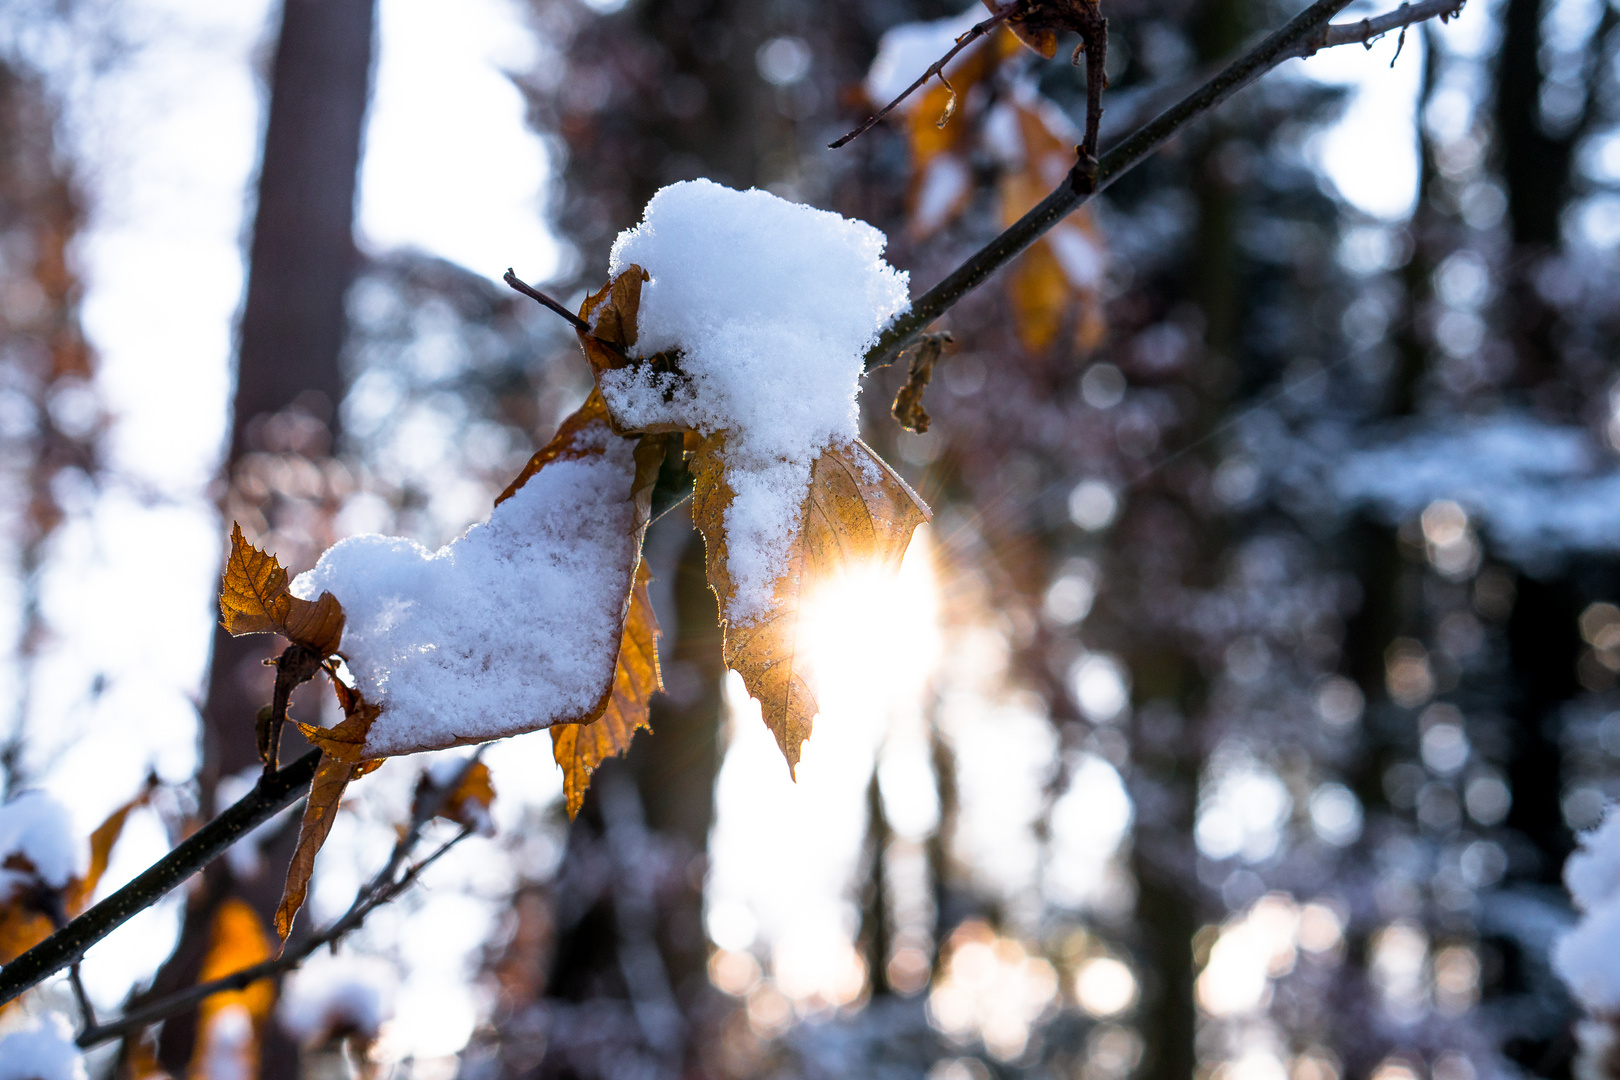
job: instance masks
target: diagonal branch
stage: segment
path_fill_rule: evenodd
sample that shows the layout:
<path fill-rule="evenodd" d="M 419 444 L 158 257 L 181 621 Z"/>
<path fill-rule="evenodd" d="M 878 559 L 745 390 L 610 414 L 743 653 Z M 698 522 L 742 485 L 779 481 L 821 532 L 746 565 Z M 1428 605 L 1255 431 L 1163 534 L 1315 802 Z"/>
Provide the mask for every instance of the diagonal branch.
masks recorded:
<path fill-rule="evenodd" d="M 1094 183 L 1078 168 L 1045 199 L 919 298 L 884 330 L 864 358 L 867 371 L 889 364 L 933 321 L 1096 193 L 1144 160 L 1181 130 L 1287 59 L 1310 56 L 1324 47 L 1368 42 L 1381 34 L 1433 17 L 1448 18 L 1460 12 L 1465 0 L 1424 0 L 1416 4 L 1406 4 L 1384 16 L 1341 25 L 1328 24 L 1351 0 L 1319 0 L 1230 64 L 1186 97 L 1113 147 L 1097 164 Z"/>
<path fill-rule="evenodd" d="M 208 864 L 246 834 L 307 793 L 321 754 L 316 749 L 264 779 L 243 799 L 213 819 L 138 877 L 0 969 L 0 1005 L 9 1002 L 31 987 L 80 959 L 88 948 Z"/>

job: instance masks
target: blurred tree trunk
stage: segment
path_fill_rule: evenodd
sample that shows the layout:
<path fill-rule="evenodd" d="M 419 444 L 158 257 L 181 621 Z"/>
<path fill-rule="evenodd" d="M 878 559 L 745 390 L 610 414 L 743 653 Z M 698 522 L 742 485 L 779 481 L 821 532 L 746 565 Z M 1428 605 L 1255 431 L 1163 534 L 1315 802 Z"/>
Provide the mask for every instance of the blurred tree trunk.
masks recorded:
<path fill-rule="evenodd" d="M 244 462 L 256 453 L 292 453 L 318 462 L 330 454 L 344 382 L 339 362 L 345 330 L 344 298 L 359 263 L 353 238 L 355 192 L 375 33 L 375 0 L 284 0 L 273 66 L 245 299 L 239 332 L 236 388 L 226 475 L 231 481 L 226 502 L 258 502 L 260 533 L 275 522 L 275 509 L 262 494 L 244 496 L 237 488 Z M 214 792 L 220 778 L 259 766 L 254 729 L 256 711 L 268 702 L 272 673 L 261 664 L 272 648 L 264 638 L 232 639 L 217 628 L 203 718 L 202 810 L 215 812 Z M 204 887 L 193 892 L 177 949 L 156 977 L 151 993 L 160 995 L 193 982 L 204 958 L 215 908 L 228 896 L 243 896 L 267 919 L 273 914 L 295 830 L 287 828 L 268 854 L 268 867 L 253 880 L 236 880 L 223 860 L 208 868 Z M 166 1021 L 160 1043 L 160 1060 L 175 1076 L 184 1074 L 198 1036 L 195 1012 Z M 297 1051 L 271 1022 L 264 1032 L 262 1080 L 297 1077 Z M 284 740 L 283 759 L 296 750 Z M 284 562 L 298 558 L 282 550 Z"/>

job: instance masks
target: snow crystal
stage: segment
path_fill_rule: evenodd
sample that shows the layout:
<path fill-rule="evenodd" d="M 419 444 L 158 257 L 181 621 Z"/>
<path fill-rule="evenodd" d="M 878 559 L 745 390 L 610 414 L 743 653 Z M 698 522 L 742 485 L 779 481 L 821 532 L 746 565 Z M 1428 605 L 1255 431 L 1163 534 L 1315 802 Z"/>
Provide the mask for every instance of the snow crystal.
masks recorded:
<path fill-rule="evenodd" d="M 1620 551 L 1620 469 L 1600 460 L 1587 433 L 1577 428 L 1555 426 L 1513 413 L 1421 431 L 1379 447 L 1349 454 L 1338 468 L 1334 486 L 1345 501 L 1370 503 L 1395 518 L 1408 518 L 1436 499 L 1451 499 L 1482 519 L 1492 540 L 1506 558 L 1525 564 L 1537 564 L 1573 551 Z"/>
<path fill-rule="evenodd" d="M 879 109 L 896 97 L 955 45 L 955 40 L 991 15 L 983 6 L 975 4 L 956 17 L 933 21 L 902 24 L 889 29 L 880 40 L 878 53 L 869 71 L 865 85 L 867 97 Z M 944 70 L 949 78 L 976 48 L 988 47 L 982 39 L 956 56 Z M 907 101 L 908 106 L 920 100 L 919 96 Z"/>
<path fill-rule="evenodd" d="M 726 457 L 734 499 L 726 515 L 729 568 L 735 591 L 728 615 L 743 624 L 767 614 L 817 455 L 830 443 L 858 436 L 857 399 L 865 352 L 891 318 L 908 307 L 908 277 L 884 263 L 885 234 L 862 222 L 794 203 L 759 190 L 736 191 L 703 179 L 665 187 L 648 203 L 641 224 L 619 235 L 612 250 L 611 274 L 638 263 L 651 277 L 642 289 L 636 349 L 642 356 L 678 349 L 683 377 L 659 375 L 645 365 L 602 374 L 600 384 L 610 409 L 622 424 L 635 428 L 671 422 L 708 434 L 727 430 Z"/>
<path fill-rule="evenodd" d="M 610 681 L 617 653 L 628 570 L 634 564 L 633 443 L 610 435 L 603 423 L 600 455 L 552 461 L 481 523 L 435 553 L 408 539 L 371 535 L 349 538 L 328 549 L 314 568 L 293 580 L 293 594 L 309 599 L 328 589 L 338 598 L 347 616 L 341 650 L 366 701 L 384 707 L 365 743 L 367 755 L 388 755 L 501 737 L 567 721 L 591 710 Z"/>
<path fill-rule="evenodd" d="M 1586 913 L 1574 929 L 1558 941 L 1553 950 L 1554 967 L 1579 999 L 1590 1011 L 1611 1012 L 1620 1008 L 1620 811 L 1612 804 L 1601 826 L 1581 836 L 1579 850 L 1568 859 L 1564 872 L 1565 882 L 1577 907 Z"/>
<path fill-rule="evenodd" d="M 377 1036 L 383 1023 L 392 1017 L 397 974 L 387 963 L 371 957 L 325 954 L 311 959 L 292 977 L 282 999 L 278 1015 L 283 1028 L 305 1045 L 319 1045 L 338 1035 L 354 1032 L 369 1040 Z"/>
<path fill-rule="evenodd" d="M 0 1038 L 0 1080 L 86 1080 L 87 1072 L 81 1055 L 74 1044 L 70 1026 L 63 1016 L 52 1013 L 36 1026 L 14 1031 Z"/>
<path fill-rule="evenodd" d="M 83 871 L 84 845 L 75 834 L 68 809 L 54 798 L 42 791 L 26 791 L 0 807 L 0 864 L 14 855 L 26 859 L 35 870 L 31 875 L 19 869 L 0 868 L 0 902 L 4 902 L 14 889 L 39 881 L 58 890 Z"/>

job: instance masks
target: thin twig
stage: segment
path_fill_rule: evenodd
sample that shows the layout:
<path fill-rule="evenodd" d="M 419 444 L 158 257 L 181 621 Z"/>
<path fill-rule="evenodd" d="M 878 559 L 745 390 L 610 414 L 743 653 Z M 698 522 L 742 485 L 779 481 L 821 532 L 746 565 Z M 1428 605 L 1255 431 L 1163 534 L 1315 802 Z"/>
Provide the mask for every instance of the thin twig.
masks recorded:
<path fill-rule="evenodd" d="M 628 355 L 621 345 L 604 339 L 598 336 L 587 322 L 548 295 L 523 281 L 516 276 L 512 268 L 508 268 L 502 279 L 513 289 L 533 299 L 564 318 L 579 333 L 590 336 L 605 348 L 622 358 L 629 359 Z"/>
<path fill-rule="evenodd" d="M 1324 48 L 1365 41 L 1399 27 L 1434 17 L 1449 18 L 1461 9 L 1463 0 L 1430 0 L 1406 5 L 1378 18 L 1337 26 L 1328 23 L 1350 0 L 1319 0 L 1230 64 L 1197 89 L 1113 147 L 1097 164 L 1095 185 L 1084 184 L 1084 176 L 1074 174 L 1025 215 L 915 301 L 907 311 L 892 322 L 865 355 L 866 370 L 887 365 L 931 323 L 1001 267 L 1019 255 L 1067 215 L 1146 158 L 1193 121 L 1215 108 L 1245 86 L 1290 58 L 1309 56 Z"/>
<path fill-rule="evenodd" d="M 369 911 L 399 895 L 432 862 L 473 830 L 466 825 L 460 833 L 396 881 L 394 877 L 421 837 L 426 825 L 436 817 L 483 754 L 482 746 L 463 762 L 458 772 L 443 785 L 437 785 L 415 806 L 410 825 L 397 841 L 385 866 L 359 891 L 347 912 L 335 922 L 280 956 L 204 984 L 189 987 L 138 1008 L 106 1024 L 87 1023 L 76 1043 L 83 1049 L 184 1011 L 213 993 L 242 988 L 262 978 L 292 969 L 321 947 L 333 943 L 362 924 Z"/>
<path fill-rule="evenodd" d="M 573 326 L 580 333 L 593 334 L 593 330 L 587 322 L 569 310 L 563 305 L 543 292 L 526 283 L 516 276 L 512 268 L 508 268 L 502 279 L 513 289 L 534 300 L 561 316 Z"/>
<path fill-rule="evenodd" d="M 1027 0 L 1019 0 L 996 12 L 989 18 L 975 25 L 957 39 L 955 45 L 892 101 L 858 127 L 828 145 L 830 149 L 840 148 L 872 128 L 908 97 L 931 78 L 938 75 L 949 89 L 950 83 L 944 79 L 944 69 L 953 58 L 980 37 L 986 34 L 997 25 L 1027 8 Z M 948 108 L 946 120 L 950 119 Z"/>
<path fill-rule="evenodd" d="M 320 751 L 314 750 L 261 781 L 248 795 L 202 827 L 138 877 L 0 969 L 0 1005 L 10 1001 L 39 982 L 79 960 L 88 948 L 197 872 L 243 836 L 307 793 L 320 757 Z"/>
<path fill-rule="evenodd" d="M 95 1013 L 83 983 L 80 963 L 76 962 L 69 967 L 69 981 L 76 1003 L 81 1015 L 81 1024 L 87 1028 L 95 1027 L 97 1023 Z"/>
<path fill-rule="evenodd" d="M 371 911 L 401 894 L 435 861 L 474 831 L 473 826 L 464 826 L 460 831 L 419 862 L 413 865 L 396 881 L 383 882 L 381 874 L 361 890 L 351 908 L 337 921 L 278 958 L 268 960 L 221 978 L 187 988 L 103 1024 L 89 1027 L 77 1037 L 76 1044 L 83 1050 L 185 1011 L 216 993 L 244 989 L 251 984 L 296 968 L 319 949 L 333 943 L 360 926 Z"/>

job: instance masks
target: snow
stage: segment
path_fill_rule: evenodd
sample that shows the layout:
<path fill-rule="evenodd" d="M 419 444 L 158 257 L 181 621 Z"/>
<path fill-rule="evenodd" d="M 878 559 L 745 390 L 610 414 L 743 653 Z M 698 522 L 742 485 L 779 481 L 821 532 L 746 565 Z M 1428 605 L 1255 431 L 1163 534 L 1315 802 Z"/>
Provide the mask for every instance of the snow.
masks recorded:
<path fill-rule="evenodd" d="M 954 46 L 957 38 L 991 15 L 983 6 L 975 4 L 956 17 L 937 21 L 902 24 L 887 31 L 880 40 L 878 53 L 869 71 L 865 85 L 867 97 L 878 108 L 896 97 Z M 962 51 L 944 70 L 947 78 L 969 57 L 975 48 L 988 47 L 982 39 Z M 906 109 L 921 99 L 920 92 L 901 107 Z"/>
<path fill-rule="evenodd" d="M 314 568 L 293 580 L 292 592 L 306 599 L 331 590 L 347 613 L 342 652 L 366 701 L 383 706 L 365 744 L 367 756 L 399 754 L 497 738 L 573 720 L 593 708 L 611 682 L 636 546 L 630 493 L 634 475 L 633 442 L 613 435 L 604 421 L 583 430 L 575 447 L 595 451 L 578 459 L 554 459 L 481 523 L 435 553 L 408 539 L 371 535 L 348 538 L 327 551 Z"/>
<path fill-rule="evenodd" d="M 1540 563 L 1573 551 L 1620 551 L 1620 469 L 1600 458 L 1589 435 L 1582 429 L 1552 425 L 1511 413 L 1416 432 L 1381 446 L 1347 455 L 1333 482 L 1345 501 L 1370 503 L 1395 518 L 1407 518 L 1437 499 L 1452 499 L 1483 520 L 1491 539 L 1506 558 L 1523 563 Z"/>
<path fill-rule="evenodd" d="M 615 419 L 630 430 L 670 422 L 707 435 L 726 430 L 727 479 L 736 495 L 724 520 L 734 594 L 727 616 L 738 625 L 755 621 L 770 611 L 773 584 L 782 574 L 815 457 L 830 444 L 858 436 L 857 399 L 865 352 L 891 318 L 908 307 L 908 277 L 882 260 L 886 236 L 868 224 L 794 203 L 760 190 L 737 191 L 700 179 L 665 187 L 648 203 L 641 224 L 619 235 L 613 247 L 610 271 L 615 276 L 636 263 L 651 275 L 642 290 L 636 351 L 644 356 L 679 348 L 683 376 L 659 375 L 644 364 L 604 373 L 598 381 Z"/>
<path fill-rule="evenodd" d="M 324 954 L 310 959 L 289 981 L 278 1013 L 283 1029 L 306 1045 L 320 1045 L 340 1035 L 355 1033 L 367 1040 L 376 1039 L 384 1022 L 392 1018 L 397 974 L 386 962 L 369 957 Z"/>
<path fill-rule="evenodd" d="M 15 889 L 39 881 L 54 889 L 61 889 L 83 871 L 84 845 L 76 835 L 67 808 L 51 796 L 40 791 L 26 791 L 0 807 L 0 864 L 16 855 L 27 860 L 34 870 L 33 875 L 18 869 L 0 868 L 0 902 L 4 902 Z"/>
<path fill-rule="evenodd" d="M 1580 922 L 1553 947 L 1553 965 L 1578 998 L 1591 1011 L 1608 1013 L 1620 1008 L 1620 813 L 1612 803 L 1601 826 L 1580 836 L 1580 847 L 1567 861 L 1563 875 L 1576 906 L 1585 913 Z"/>
<path fill-rule="evenodd" d="M 0 1080 L 86 1080 L 87 1072 L 82 1057 L 74 1044 L 70 1026 L 64 1017 L 55 1013 L 47 1015 L 37 1026 L 14 1031 L 0 1038 Z"/>

